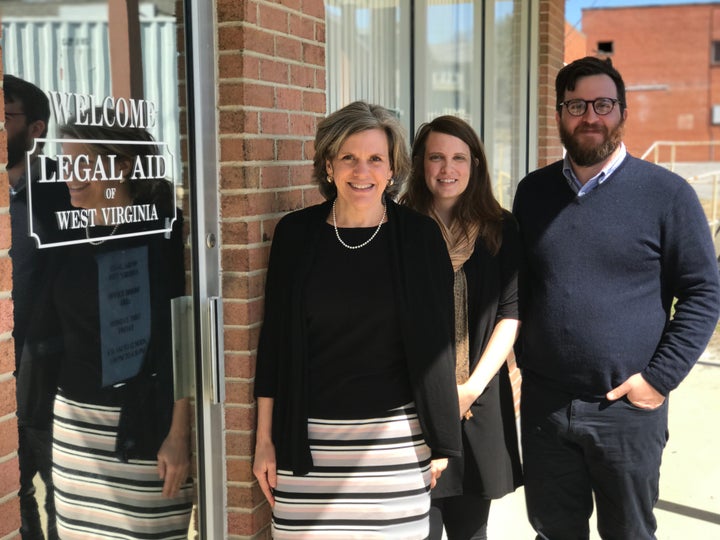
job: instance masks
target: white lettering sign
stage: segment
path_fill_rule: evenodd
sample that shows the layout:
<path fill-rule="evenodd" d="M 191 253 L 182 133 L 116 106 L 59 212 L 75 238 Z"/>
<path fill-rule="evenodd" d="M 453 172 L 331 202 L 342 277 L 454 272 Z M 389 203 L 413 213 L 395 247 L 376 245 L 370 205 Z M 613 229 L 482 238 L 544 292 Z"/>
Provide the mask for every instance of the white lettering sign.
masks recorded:
<path fill-rule="evenodd" d="M 60 124 L 67 124 L 73 121 L 77 125 L 87 126 L 126 127 L 147 129 L 156 127 L 158 112 L 156 104 L 150 101 L 121 98 L 107 96 L 99 103 L 95 96 L 85 94 L 51 91 L 48 94 L 53 115 Z"/>

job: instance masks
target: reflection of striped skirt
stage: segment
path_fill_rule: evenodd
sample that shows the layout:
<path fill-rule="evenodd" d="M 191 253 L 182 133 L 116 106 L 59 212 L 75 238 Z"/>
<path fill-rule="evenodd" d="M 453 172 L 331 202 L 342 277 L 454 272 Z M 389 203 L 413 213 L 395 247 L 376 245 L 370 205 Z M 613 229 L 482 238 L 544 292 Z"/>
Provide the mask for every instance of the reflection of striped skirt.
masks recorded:
<path fill-rule="evenodd" d="M 338 538 L 425 539 L 428 535 L 428 516 L 430 505 L 430 450 L 424 441 L 414 405 L 389 411 L 385 417 L 358 420 L 335 420 L 309 419 L 308 426 L 314 467 L 307 476 L 294 476 L 288 471 L 279 470 L 273 515 L 273 538 Z"/>
<path fill-rule="evenodd" d="M 55 485 L 58 533 L 63 540 L 112 539 L 187 539 L 193 493 L 192 484 L 185 484 L 176 498 L 169 499 L 162 496 L 162 483 L 158 475 L 157 462 L 153 460 L 131 460 L 127 463 L 120 462 L 114 455 L 116 434 L 120 408 L 79 403 L 58 395 L 55 402 L 53 436 L 53 478 Z"/>

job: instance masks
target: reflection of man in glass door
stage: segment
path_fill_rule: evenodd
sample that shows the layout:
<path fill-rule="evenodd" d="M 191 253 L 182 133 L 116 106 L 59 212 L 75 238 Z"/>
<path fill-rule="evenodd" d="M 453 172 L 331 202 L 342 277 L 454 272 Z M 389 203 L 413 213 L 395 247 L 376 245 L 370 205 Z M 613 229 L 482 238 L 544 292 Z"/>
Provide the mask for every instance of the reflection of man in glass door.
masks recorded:
<path fill-rule="evenodd" d="M 35 139 L 45 137 L 50 114 L 48 98 L 37 86 L 13 76 L 5 74 L 3 81 L 5 108 L 5 129 L 7 133 L 8 149 L 6 167 L 10 185 L 11 245 L 14 315 L 13 335 L 15 344 L 16 376 L 19 372 L 26 332 L 36 293 L 42 280 L 45 252 L 36 248 L 35 240 L 28 235 L 31 218 L 34 231 L 41 235 L 52 235 L 54 210 L 69 206 L 67 191 L 63 184 L 57 184 L 57 189 L 35 190 L 32 194 L 32 208 L 28 208 L 28 182 L 36 183 L 40 176 L 38 155 L 43 145 L 35 146 Z M 48 539 L 58 538 L 55 529 L 55 512 L 51 471 L 51 449 L 52 439 L 51 424 L 52 396 L 36 387 L 31 388 L 30 381 L 37 378 L 25 373 L 29 377 L 19 377 L 17 386 L 20 482 L 21 532 L 23 540 L 44 539 L 33 480 L 38 472 L 46 486 L 46 509 L 48 520 Z M 51 167 L 52 161 L 46 160 Z"/>

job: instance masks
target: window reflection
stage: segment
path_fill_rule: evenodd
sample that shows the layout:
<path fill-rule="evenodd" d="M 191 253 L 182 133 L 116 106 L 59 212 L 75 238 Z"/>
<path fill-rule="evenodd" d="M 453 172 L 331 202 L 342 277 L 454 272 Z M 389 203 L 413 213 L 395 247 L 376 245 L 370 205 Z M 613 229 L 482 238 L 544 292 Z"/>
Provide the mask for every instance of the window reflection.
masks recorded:
<path fill-rule="evenodd" d="M 520 0 L 497 0 L 495 4 L 495 16 L 494 45 L 491 50 L 493 71 L 487 79 L 494 84 L 492 112 L 490 118 L 492 137 L 492 147 L 491 160 L 495 194 L 502 206 L 509 208 L 518 182 L 526 174 L 527 114 L 527 85 L 524 74 L 527 61 L 527 53 L 523 44 L 527 40 L 527 36 L 523 36 L 523 22 L 527 16 L 527 9 Z"/>
<path fill-rule="evenodd" d="M 409 24 L 410 4 L 409 0 L 390 2 L 383 0 L 328 0 L 326 4 L 326 65 L 328 76 L 328 111 L 332 112 L 357 99 L 361 99 L 380 104 L 396 113 L 406 129 L 410 129 L 409 95 L 408 90 L 410 78 L 409 47 Z"/>
<path fill-rule="evenodd" d="M 26 180 L 13 185 L 11 208 L 12 235 L 13 295 L 16 305 L 25 307 L 26 336 L 19 340 L 18 415 L 29 421 L 52 411 L 54 393 L 56 418 L 62 427 L 37 426 L 52 434 L 55 452 L 52 458 L 60 535 L 78 534 L 99 537 L 104 528 L 157 534 L 165 538 L 186 537 L 195 488 L 188 474 L 193 419 L 187 387 L 194 386 L 185 375 L 182 394 L 173 388 L 173 342 L 171 334 L 171 299 L 187 298 L 186 227 L 188 200 L 183 178 L 180 100 L 184 86 L 178 75 L 178 42 L 175 0 L 136 3 L 126 0 L 88 2 L 31 0 L 2 2 L 2 71 L 35 84 L 49 100 L 48 132 L 36 129 L 22 99 L 5 97 L 5 130 L 21 152 L 19 176 Z M 52 510 L 43 504 L 45 487 L 51 496 L 52 486 L 35 478 L 36 497 L 31 472 L 22 520 L 22 536 L 40 537 L 38 515 Z M 132 488 L 118 499 L 117 483 L 103 483 L 102 460 L 107 476 L 122 477 L 128 486 L 143 483 L 146 499 L 138 498 Z M 60 378 L 36 380 L 36 374 L 50 375 L 52 371 L 36 369 L 25 357 L 41 362 L 52 357 Z M 164 518 L 164 524 L 140 513 L 175 504 L 175 518 Z M 27 377 L 31 385 L 40 384 L 46 397 L 43 411 L 38 411 L 40 392 L 23 392 Z M 22 278 L 31 266 L 41 271 L 34 287 L 24 287 Z M 84 441 L 88 431 L 67 427 L 102 425 L 92 433 L 93 443 Z M 124 7 L 130 18 L 124 24 L 111 14 Z M 42 521 L 49 538 L 57 538 L 50 521 Z M 124 516 L 132 505 L 140 506 L 134 519 Z M 42 206 L 48 199 L 64 205 L 59 208 Z M 33 442 L 25 438 L 20 442 L 19 454 Z M 67 205 L 52 189 L 72 198 Z M 20 301 L 20 287 L 32 292 Z M 95 519 L 83 513 L 91 503 Z M 131 79 L 139 84 L 117 84 Z M 30 497 L 41 502 L 30 507 Z M 82 533 L 68 531 L 82 526 Z"/>
<path fill-rule="evenodd" d="M 3 7 L 1 16 L 2 34 L 0 38 L 3 60 L 3 71 L 29 81 L 46 90 L 93 95 L 99 100 L 113 94 L 111 71 L 104 66 L 110 66 L 108 7 L 106 2 L 76 5 L 59 5 L 55 2 L 29 2 Z M 150 131 L 156 140 L 168 142 L 171 154 L 178 157 L 180 147 L 178 79 L 177 65 L 176 20 L 170 2 L 142 3 L 139 8 L 142 66 L 135 66 L 144 73 L 144 98 L 158 105 L 160 120 Z M 51 118 L 48 138 L 55 138 L 57 126 Z M 55 143 L 48 143 L 48 152 L 60 151 Z M 173 177 L 179 178 L 179 163 Z"/>
<path fill-rule="evenodd" d="M 495 194 L 503 206 L 510 207 L 517 182 L 528 170 L 528 32 L 522 30 L 528 26 L 530 6 L 520 0 L 500 0 L 482 3 L 460 0 L 395 1 L 377 0 L 327 0 L 326 4 L 327 44 L 328 110 L 333 111 L 358 98 L 380 103 L 396 111 L 411 137 L 420 124 L 441 115 L 450 114 L 466 120 L 482 137 L 491 169 Z"/>
<path fill-rule="evenodd" d="M 427 3 L 425 24 L 426 28 L 424 43 L 425 76 L 420 89 L 426 96 L 421 121 L 429 121 L 440 115 L 455 115 L 471 123 L 473 112 L 480 100 L 480 92 L 472 76 L 473 70 L 480 71 L 479 55 L 475 52 L 480 50 L 481 29 L 475 28 L 474 19 L 475 8 L 472 2 L 434 0 Z"/>

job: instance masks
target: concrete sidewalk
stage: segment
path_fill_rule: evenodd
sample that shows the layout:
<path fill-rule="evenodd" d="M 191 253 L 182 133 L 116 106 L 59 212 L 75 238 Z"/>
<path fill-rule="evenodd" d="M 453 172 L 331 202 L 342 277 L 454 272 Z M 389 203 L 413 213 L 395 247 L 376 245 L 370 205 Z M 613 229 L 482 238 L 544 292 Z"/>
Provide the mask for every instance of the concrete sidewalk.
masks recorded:
<path fill-rule="evenodd" d="M 687 378 L 670 396 L 669 421 L 670 438 L 664 453 L 660 484 L 660 499 L 656 508 L 658 524 L 657 540 L 720 540 L 720 336 L 717 331 L 711 344 Z M 489 540 L 534 540 L 534 532 L 527 522 L 522 489 L 495 502 L 491 507 L 488 535 Z M 593 514 L 591 540 L 599 540 Z"/>

